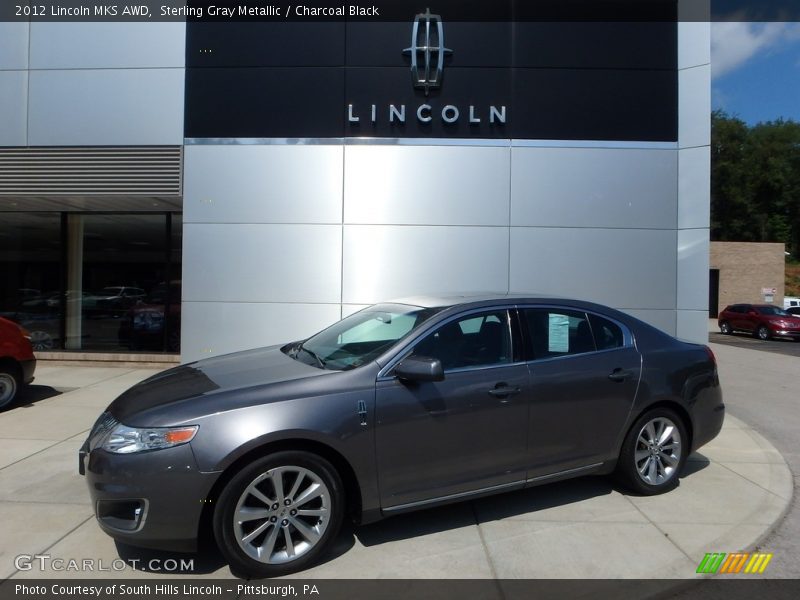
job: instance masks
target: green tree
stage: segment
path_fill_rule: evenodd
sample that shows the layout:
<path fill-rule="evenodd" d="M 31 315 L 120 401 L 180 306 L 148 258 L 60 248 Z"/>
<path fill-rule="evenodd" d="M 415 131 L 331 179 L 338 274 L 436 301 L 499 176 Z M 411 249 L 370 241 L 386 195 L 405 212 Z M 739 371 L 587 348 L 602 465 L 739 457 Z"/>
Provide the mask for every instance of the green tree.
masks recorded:
<path fill-rule="evenodd" d="M 770 121 L 749 127 L 744 122 L 721 111 L 715 111 L 712 115 L 711 165 L 711 238 L 715 240 L 738 241 L 783 242 L 795 256 L 800 256 L 800 124 L 791 120 Z"/>
<path fill-rule="evenodd" d="M 751 219 L 744 164 L 747 148 L 748 127 L 742 120 L 729 116 L 721 111 L 713 111 L 711 118 L 711 238 L 715 240 L 729 241 L 734 240 L 749 241 L 753 239 L 747 227 Z"/>

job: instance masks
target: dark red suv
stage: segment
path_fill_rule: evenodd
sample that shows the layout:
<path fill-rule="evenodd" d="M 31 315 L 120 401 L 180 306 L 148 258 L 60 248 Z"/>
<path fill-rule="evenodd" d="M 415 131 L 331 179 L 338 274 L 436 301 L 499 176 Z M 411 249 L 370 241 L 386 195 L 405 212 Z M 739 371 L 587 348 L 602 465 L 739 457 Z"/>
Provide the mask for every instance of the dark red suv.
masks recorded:
<path fill-rule="evenodd" d="M 735 304 L 726 307 L 718 316 L 718 323 L 720 330 L 723 334 L 730 334 L 736 331 L 748 332 L 763 340 L 767 340 L 773 337 L 800 340 L 800 317 L 790 314 L 783 309 L 772 305 L 742 304 Z"/>
<path fill-rule="evenodd" d="M 33 381 L 36 362 L 33 352 L 28 332 L 22 327 L 11 321 L 0 317 L 0 408 L 4 407 L 13 401 L 21 386 Z"/>

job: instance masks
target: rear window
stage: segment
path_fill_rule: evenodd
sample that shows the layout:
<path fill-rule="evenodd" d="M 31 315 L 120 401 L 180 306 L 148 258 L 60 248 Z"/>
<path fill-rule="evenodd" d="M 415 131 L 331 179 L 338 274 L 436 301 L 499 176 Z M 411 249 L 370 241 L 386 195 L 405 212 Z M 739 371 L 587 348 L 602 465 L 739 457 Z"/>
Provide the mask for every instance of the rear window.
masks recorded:
<path fill-rule="evenodd" d="M 589 317 L 596 344 L 598 350 L 607 350 L 622 347 L 624 344 L 624 338 L 622 330 L 617 324 L 603 317 L 596 315 L 590 314 Z"/>
<path fill-rule="evenodd" d="M 586 313 L 577 311 L 557 309 L 524 309 L 524 317 L 527 322 L 529 337 L 528 355 L 535 360 L 592 352 L 596 349 L 589 322 Z"/>

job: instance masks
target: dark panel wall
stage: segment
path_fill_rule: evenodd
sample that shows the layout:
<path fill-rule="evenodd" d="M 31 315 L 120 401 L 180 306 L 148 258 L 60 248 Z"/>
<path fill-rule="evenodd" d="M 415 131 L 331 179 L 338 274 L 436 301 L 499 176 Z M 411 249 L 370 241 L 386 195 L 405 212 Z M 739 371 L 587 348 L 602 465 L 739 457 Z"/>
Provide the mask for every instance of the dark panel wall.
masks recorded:
<path fill-rule="evenodd" d="M 677 25 L 673 22 L 450 22 L 444 12 L 444 45 L 453 51 L 446 58 L 441 88 L 428 92 L 413 87 L 406 48 L 412 45 L 412 21 L 419 8 L 409 2 L 408 22 L 331 22 L 285 23 L 187 22 L 187 48 L 185 137 L 342 137 L 346 136 L 449 137 L 671 141 L 677 140 Z M 406 122 L 389 122 L 389 105 L 406 106 Z M 506 107 L 506 123 L 489 123 L 489 106 Z M 449 125 L 439 115 L 445 105 L 457 106 L 460 119 Z M 431 122 L 418 121 L 415 113 L 421 104 L 431 105 Z M 481 122 L 469 123 L 470 105 Z M 348 120 L 348 106 L 352 104 L 357 123 Z M 372 104 L 377 118 L 372 123 Z M 439 10 L 433 2 L 431 12 Z"/>

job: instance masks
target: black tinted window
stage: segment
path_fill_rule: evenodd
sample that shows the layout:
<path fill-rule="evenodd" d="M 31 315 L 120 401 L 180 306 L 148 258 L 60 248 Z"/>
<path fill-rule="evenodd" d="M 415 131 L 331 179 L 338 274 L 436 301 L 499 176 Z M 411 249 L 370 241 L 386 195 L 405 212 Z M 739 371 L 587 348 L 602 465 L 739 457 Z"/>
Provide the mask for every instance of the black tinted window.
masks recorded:
<path fill-rule="evenodd" d="M 596 350 L 590 324 L 585 313 L 576 311 L 553 309 L 525 309 L 522 317 L 527 321 L 529 336 L 528 356 L 536 359 L 540 359 L 591 352 Z"/>
<path fill-rule="evenodd" d="M 622 330 L 617 324 L 605 318 L 595 315 L 589 315 L 589 317 L 596 344 L 598 350 L 604 350 L 622 347 L 624 344 L 624 338 Z"/>
<path fill-rule="evenodd" d="M 496 311 L 463 318 L 446 324 L 419 342 L 414 349 L 414 355 L 441 359 L 444 370 L 477 366 L 511 363 L 511 341 L 506 311 Z"/>

